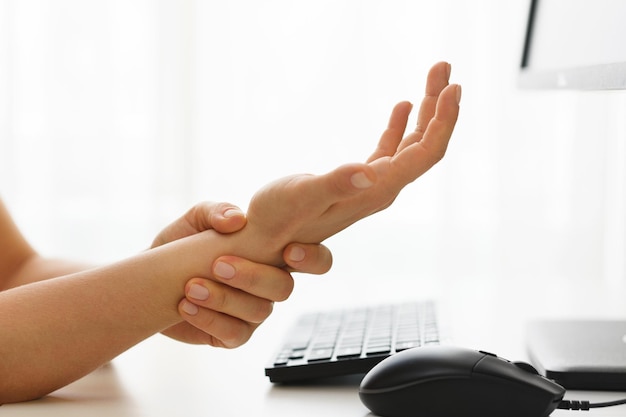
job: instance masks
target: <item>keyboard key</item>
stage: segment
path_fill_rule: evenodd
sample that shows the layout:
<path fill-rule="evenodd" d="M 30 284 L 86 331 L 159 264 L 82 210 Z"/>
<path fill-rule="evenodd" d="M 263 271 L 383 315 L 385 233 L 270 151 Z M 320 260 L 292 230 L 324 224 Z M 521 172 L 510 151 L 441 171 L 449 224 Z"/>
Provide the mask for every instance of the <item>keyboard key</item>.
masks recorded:
<path fill-rule="evenodd" d="M 338 359 L 351 357 L 360 356 L 361 352 L 362 351 L 361 346 L 347 346 L 349 347 L 344 347 L 338 348 L 337 353 L 337 355 L 336 355 Z"/>
<path fill-rule="evenodd" d="M 310 362 L 320 361 L 325 360 L 329 360 L 332 358 L 333 350 L 334 349 L 330 349 L 326 348 L 328 349 L 316 349 L 310 352 L 311 353 L 307 356 L 307 360 Z"/>
<path fill-rule="evenodd" d="M 395 347 L 397 352 L 398 352 L 416 347 L 419 347 L 421 344 L 419 340 L 414 340 L 416 341 L 405 341 L 398 343 L 397 343 Z"/>
<path fill-rule="evenodd" d="M 376 355 L 386 353 L 390 353 L 391 351 L 391 345 L 381 345 L 375 346 L 377 345 L 373 346 L 369 346 L 366 350 L 366 355 Z"/>
<path fill-rule="evenodd" d="M 293 360 L 300 359 L 304 358 L 305 352 L 305 350 L 299 349 L 291 352 L 290 356 L 289 354 L 289 359 Z"/>
<path fill-rule="evenodd" d="M 289 358 L 287 357 L 277 357 L 274 362 L 274 366 L 280 366 L 287 365 L 289 361 Z"/>

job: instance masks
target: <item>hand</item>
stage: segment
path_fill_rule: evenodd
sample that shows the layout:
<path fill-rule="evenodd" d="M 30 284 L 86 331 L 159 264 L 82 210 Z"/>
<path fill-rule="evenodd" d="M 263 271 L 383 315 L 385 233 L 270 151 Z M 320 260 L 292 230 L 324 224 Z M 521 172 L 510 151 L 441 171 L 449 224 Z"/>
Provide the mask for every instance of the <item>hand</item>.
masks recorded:
<path fill-rule="evenodd" d="M 312 244 L 290 244 L 285 248 L 283 257 L 286 267 L 282 269 L 252 262 L 235 256 L 223 256 L 214 262 L 212 275 L 214 280 L 195 278 L 188 282 L 185 289 L 186 300 L 181 301 L 179 311 L 185 320 L 161 332 L 174 339 L 190 343 L 206 343 L 217 346 L 230 345 L 242 344 L 258 326 L 271 313 L 273 301 L 282 301 L 289 296 L 293 288 L 293 279 L 288 271 L 295 271 L 318 274 L 326 273 L 333 263 L 330 251 L 322 245 Z M 243 212 L 236 206 L 226 203 L 216 203 L 204 202 L 193 207 L 182 217 L 165 228 L 153 241 L 152 248 L 207 230 L 213 229 L 220 233 L 234 233 L 246 225 L 246 218 Z"/>
<path fill-rule="evenodd" d="M 220 233 L 232 233 L 237 231 L 244 227 L 246 223 L 246 216 L 237 206 L 227 203 L 202 202 L 194 206 L 181 217 L 169 225 L 159 233 L 152 243 L 151 249 L 203 231 L 213 229 Z"/>
<path fill-rule="evenodd" d="M 342 166 L 325 175 L 297 175 L 281 179 L 263 188 L 252 198 L 248 212 L 248 225 L 236 236 L 240 249 L 237 254 L 259 262 L 278 265 L 281 261 L 281 249 L 289 242 L 320 242 L 357 221 L 389 206 L 395 199 L 402 188 L 423 174 L 444 156 L 458 116 L 461 88 L 457 85 L 448 85 L 450 66 L 446 63 L 438 63 L 432 67 L 427 77 L 426 92 L 417 117 L 417 128 L 403 138 L 412 104 L 402 101 L 393 109 L 388 125 L 371 157 L 363 164 L 355 163 Z"/>
<path fill-rule="evenodd" d="M 318 243 L 361 219 L 389 206 L 402 188 L 423 174 L 444 156 L 458 116 L 461 88 L 457 85 L 448 85 L 450 66 L 444 62 L 434 65 L 428 75 L 425 96 L 419 110 L 416 129 L 403 138 L 412 105 L 407 102 L 400 103 L 393 109 L 388 126 L 381 138 L 375 151 L 366 163 L 344 165 L 324 175 L 297 175 L 281 179 L 261 189 L 251 200 L 245 228 L 222 239 L 223 254 L 234 254 L 244 259 L 263 264 L 281 266 L 285 264 L 284 248 L 291 242 Z M 196 334 L 198 342 L 230 347 L 243 343 L 256 327 L 255 322 L 270 312 L 270 307 L 246 310 L 243 317 L 230 323 L 220 320 L 231 313 L 234 305 L 226 303 L 227 297 L 220 297 L 211 292 L 211 288 L 204 288 L 210 293 L 205 305 L 212 305 L 215 310 L 198 310 L 197 317 L 201 319 L 204 328 L 211 327 L 213 337 Z M 241 289 L 254 296 L 265 291 L 253 286 L 270 280 L 251 280 L 233 277 L 227 286 L 233 289 Z M 195 312 L 188 302 L 195 297 L 188 296 L 179 306 L 179 313 L 189 321 L 190 317 L 184 309 Z M 208 283 L 223 284 L 227 278 Z M 211 232 L 200 239 L 213 239 Z M 187 295 L 192 291 L 192 285 L 186 285 Z M 219 259 L 214 264 L 214 273 L 218 276 L 216 269 Z M 232 292 L 230 300 L 239 296 Z M 203 273 L 198 270 L 193 276 Z M 195 301 L 191 304 L 203 304 Z"/>
<path fill-rule="evenodd" d="M 233 233 L 238 231 L 245 226 L 247 220 L 244 213 L 237 206 L 227 203 L 202 202 L 194 206 L 182 217 L 169 225 L 159 233 L 152 243 L 151 249 L 167 243 L 211 229 L 223 234 Z M 304 244 L 290 243 L 284 248 L 283 257 L 285 264 L 284 269 L 290 272 L 297 272 L 313 274 L 325 274 L 332 265 L 332 254 L 324 245 L 316 244 Z"/>

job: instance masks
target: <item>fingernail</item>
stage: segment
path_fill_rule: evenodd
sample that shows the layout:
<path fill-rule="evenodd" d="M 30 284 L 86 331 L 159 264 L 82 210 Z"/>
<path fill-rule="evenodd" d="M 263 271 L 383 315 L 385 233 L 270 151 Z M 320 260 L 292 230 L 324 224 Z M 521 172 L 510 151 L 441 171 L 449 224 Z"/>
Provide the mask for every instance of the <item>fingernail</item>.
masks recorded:
<path fill-rule="evenodd" d="M 295 246 L 291 248 L 289 255 L 289 259 L 292 261 L 296 262 L 300 262 L 304 260 L 305 258 L 306 253 L 304 249 L 300 247 L 296 246 Z"/>
<path fill-rule="evenodd" d="M 190 302 L 185 300 L 182 306 L 182 310 L 187 314 L 192 316 L 197 314 L 199 310 L 197 306 Z"/>
<path fill-rule="evenodd" d="M 233 278 L 235 275 L 236 270 L 233 266 L 225 262 L 219 261 L 221 262 L 217 262 L 214 268 L 214 274 L 220 278 L 227 279 Z"/>
<path fill-rule="evenodd" d="M 447 78 L 449 79 L 451 75 L 451 64 L 449 63 L 447 63 Z"/>
<path fill-rule="evenodd" d="M 460 85 L 457 85 L 457 89 L 456 96 L 457 104 L 460 104 L 461 100 L 462 93 L 462 89 Z"/>
<path fill-rule="evenodd" d="M 201 285 L 197 284 L 192 284 L 189 289 L 187 295 L 191 298 L 198 300 L 207 300 L 209 296 L 209 290 L 205 287 Z"/>
<path fill-rule="evenodd" d="M 368 188 L 373 185 L 373 183 L 363 172 L 359 172 L 351 176 L 351 182 L 356 188 L 363 189 Z"/>
<path fill-rule="evenodd" d="M 237 216 L 243 216 L 244 214 L 241 210 L 233 208 L 230 208 L 223 213 L 223 215 L 225 218 L 229 218 Z"/>

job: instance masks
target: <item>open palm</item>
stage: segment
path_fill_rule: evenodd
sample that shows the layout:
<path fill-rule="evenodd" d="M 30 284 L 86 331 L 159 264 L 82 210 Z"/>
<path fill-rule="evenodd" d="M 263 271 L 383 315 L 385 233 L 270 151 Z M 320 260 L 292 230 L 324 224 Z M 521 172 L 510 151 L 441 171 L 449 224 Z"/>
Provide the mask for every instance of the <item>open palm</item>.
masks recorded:
<path fill-rule="evenodd" d="M 426 94 L 420 106 L 416 129 L 404 137 L 412 105 L 407 102 L 401 102 L 394 107 L 388 125 L 371 157 L 364 163 L 346 164 L 324 175 L 296 175 L 280 179 L 265 186 L 252 197 L 247 214 L 248 224 L 239 234 L 245 235 L 244 255 L 261 262 L 281 263 L 281 250 L 290 242 L 316 243 L 321 242 L 359 220 L 389 206 L 403 188 L 427 171 L 444 156 L 458 116 L 460 95 L 460 85 L 448 85 L 450 66 L 446 63 L 438 63 L 432 67 L 427 77 Z"/>

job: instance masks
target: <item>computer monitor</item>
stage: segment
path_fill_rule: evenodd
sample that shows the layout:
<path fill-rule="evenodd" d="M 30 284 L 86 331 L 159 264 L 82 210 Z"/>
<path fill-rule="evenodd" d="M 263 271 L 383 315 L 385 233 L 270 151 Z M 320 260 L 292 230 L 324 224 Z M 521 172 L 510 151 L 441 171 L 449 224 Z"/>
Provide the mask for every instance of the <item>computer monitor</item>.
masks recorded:
<path fill-rule="evenodd" d="M 520 72 L 519 85 L 524 88 L 546 89 L 614 90 L 626 88 L 626 0 L 531 0 Z M 527 341 L 528 352 L 532 363 L 541 373 L 570 389 L 613 390 L 626 390 L 626 320 L 536 320 L 528 324 Z"/>
<path fill-rule="evenodd" d="M 626 89 L 626 0 L 532 0 L 526 30 L 519 82 L 519 87 L 528 88 L 599 90 Z"/>

